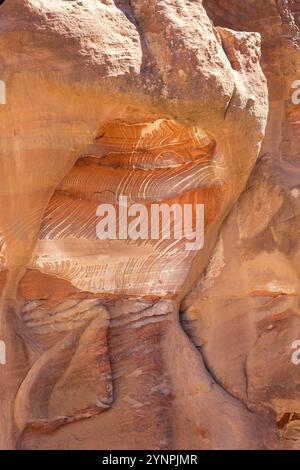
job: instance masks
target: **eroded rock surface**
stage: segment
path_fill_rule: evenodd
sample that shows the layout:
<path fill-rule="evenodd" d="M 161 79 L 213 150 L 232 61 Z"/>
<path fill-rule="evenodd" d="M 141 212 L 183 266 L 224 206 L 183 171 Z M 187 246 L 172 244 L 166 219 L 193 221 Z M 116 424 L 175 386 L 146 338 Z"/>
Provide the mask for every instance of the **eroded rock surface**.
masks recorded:
<path fill-rule="evenodd" d="M 0 212 L 1 258 L 1 311 L 0 340 L 6 341 L 6 365 L 0 365 L 1 416 L 0 447 L 27 449 L 271 449 L 289 446 L 297 441 L 299 406 L 299 371 L 290 360 L 290 348 L 298 333 L 298 242 L 297 207 L 298 108 L 290 102 L 291 82 L 296 81 L 299 59 L 297 2 L 285 2 L 280 9 L 270 0 L 258 13 L 250 10 L 253 2 L 166 0 L 83 0 L 79 1 L 11 0 L 0 7 L 0 79 L 6 83 L 6 101 L 0 107 L 1 165 Z M 99 240 L 97 233 L 99 204 L 111 204 L 122 224 L 119 197 L 126 197 L 129 204 L 143 204 L 148 215 L 153 204 L 175 205 L 180 212 L 188 204 L 191 208 L 192 232 L 196 227 L 196 205 L 204 205 L 205 243 L 189 251 L 186 247 L 191 240 L 186 232 L 177 240 L 163 239 L 161 231 L 156 236 Z M 262 21 L 267 14 L 272 21 Z M 253 22 L 259 16 L 262 23 Z"/>
<path fill-rule="evenodd" d="M 300 368 L 292 362 L 293 345 L 299 338 L 299 144 L 299 103 L 295 93 L 300 70 L 299 1 L 289 1 L 243 2 L 243 12 L 238 7 L 239 2 L 215 1 L 206 0 L 202 3 L 216 26 L 255 31 L 262 35 L 262 67 L 268 81 L 270 109 L 267 128 L 258 162 L 245 191 L 222 228 L 216 248 L 206 272 L 196 288 L 189 294 L 182 308 L 184 312 L 184 324 L 205 358 L 207 366 L 216 379 L 231 393 L 248 405 L 264 405 L 275 411 L 280 442 L 279 447 L 285 449 L 299 449 L 299 392 Z M 232 336 L 232 341 L 228 342 L 227 337 Z"/>

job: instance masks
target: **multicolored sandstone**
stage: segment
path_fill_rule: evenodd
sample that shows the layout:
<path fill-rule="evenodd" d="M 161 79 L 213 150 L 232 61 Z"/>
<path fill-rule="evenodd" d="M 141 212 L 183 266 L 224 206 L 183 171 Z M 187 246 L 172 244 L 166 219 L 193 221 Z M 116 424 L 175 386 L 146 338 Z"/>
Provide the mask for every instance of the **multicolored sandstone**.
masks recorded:
<path fill-rule="evenodd" d="M 275 8 L 276 1 L 258 2 L 253 12 L 249 2 L 169 0 L 11 0 L 0 7 L 0 79 L 5 83 L 6 103 L 0 106 L 0 156 L 2 164 L 0 198 L 1 268 L 1 312 L 0 339 L 6 344 L 6 365 L 0 364 L 1 420 L 0 447 L 27 449 L 262 449 L 295 446 L 299 408 L 298 385 L 300 373 L 290 359 L 290 345 L 297 337 L 298 320 L 297 159 L 299 152 L 297 124 L 298 108 L 289 101 L 291 86 L 300 70 L 298 2 L 285 2 L 284 8 Z M 99 240 L 96 235 L 98 204 L 116 205 L 120 196 L 126 196 L 131 203 L 143 203 L 148 210 L 152 203 L 205 205 L 205 241 L 203 249 L 186 251 L 185 240 Z M 256 28 L 252 18 L 262 18 Z"/>

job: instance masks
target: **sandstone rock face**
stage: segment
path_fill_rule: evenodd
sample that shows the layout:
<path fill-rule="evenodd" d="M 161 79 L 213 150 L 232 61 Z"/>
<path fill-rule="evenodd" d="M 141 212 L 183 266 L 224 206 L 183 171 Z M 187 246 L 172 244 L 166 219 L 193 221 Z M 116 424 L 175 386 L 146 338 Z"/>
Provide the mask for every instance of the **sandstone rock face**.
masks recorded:
<path fill-rule="evenodd" d="M 227 390 L 248 406 L 264 405 L 275 413 L 279 439 L 279 448 L 290 449 L 300 448 L 299 419 L 299 391 L 300 369 L 291 360 L 294 341 L 299 339 L 299 160 L 299 101 L 294 93 L 298 85 L 300 66 L 299 43 L 299 17 L 300 5 L 298 1 L 243 2 L 243 12 L 231 2 L 205 0 L 203 5 L 216 26 L 260 32 L 262 39 L 262 68 L 268 80 L 270 110 L 267 127 L 258 162 L 245 191 L 222 228 L 217 245 L 205 275 L 183 303 L 184 321 L 194 343 L 198 345 L 210 371 Z M 226 338 L 234 333 L 234 339 L 229 345 Z M 256 21 L 252 21 L 254 10 Z"/>
<path fill-rule="evenodd" d="M 300 447 L 299 368 L 291 361 L 293 343 L 300 338 L 299 307 L 299 105 L 294 98 L 300 76 L 299 1 L 155 0 L 9 0 L 0 7 L 0 103 L 1 130 L 0 247 L 1 312 L 0 339 L 6 348 L 4 360 L 0 361 L 1 416 L 0 449 L 270 449 Z M 190 221 L 189 230 L 180 232 L 178 237 L 165 236 L 166 224 L 152 233 L 153 206 L 173 207 L 174 234 L 179 215 Z M 115 236 L 99 237 L 100 206 L 113 211 Z M 142 207 L 140 220 L 128 228 L 124 215 Z M 204 223 L 204 240 L 197 237 L 199 221 Z"/>

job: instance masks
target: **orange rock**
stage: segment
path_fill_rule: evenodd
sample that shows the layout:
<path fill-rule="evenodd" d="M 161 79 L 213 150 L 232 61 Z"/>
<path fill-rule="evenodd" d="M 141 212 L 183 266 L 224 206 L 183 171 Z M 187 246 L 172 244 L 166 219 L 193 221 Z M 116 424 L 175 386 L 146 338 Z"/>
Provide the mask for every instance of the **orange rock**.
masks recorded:
<path fill-rule="evenodd" d="M 299 281 L 297 162 L 298 146 L 297 111 L 286 99 L 290 79 L 298 78 L 284 51 L 285 46 L 299 65 L 297 44 L 298 10 L 291 0 L 283 11 L 275 7 L 275 1 L 257 2 L 257 11 L 245 0 L 243 12 L 227 0 L 191 2 L 187 0 L 76 1 L 12 0 L 1 6 L 0 57 L 0 79 L 5 82 L 6 104 L 0 104 L 1 160 L 0 190 L 1 306 L 0 338 L 7 346 L 7 365 L 0 365 L 1 418 L 0 447 L 4 449 L 268 449 L 288 446 L 297 431 L 298 402 L 297 369 L 289 360 L 289 346 L 297 332 Z M 112 204 L 120 223 L 119 196 L 127 197 L 130 204 L 143 204 L 148 215 L 152 204 L 192 205 L 192 229 L 196 229 L 196 205 L 204 204 L 205 247 L 190 251 L 186 249 L 187 234 L 180 239 L 98 239 L 97 230 L 99 204 Z M 259 153 L 266 158 L 255 164 Z M 273 47 L 279 59 L 269 53 Z"/>

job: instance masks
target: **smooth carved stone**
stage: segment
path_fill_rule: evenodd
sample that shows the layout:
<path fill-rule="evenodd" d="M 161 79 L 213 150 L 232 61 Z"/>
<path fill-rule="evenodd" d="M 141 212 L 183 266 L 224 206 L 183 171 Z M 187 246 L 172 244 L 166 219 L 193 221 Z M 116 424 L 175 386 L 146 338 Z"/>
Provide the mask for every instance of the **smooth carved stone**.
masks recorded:
<path fill-rule="evenodd" d="M 298 352 L 292 345 L 300 338 L 299 305 L 300 286 L 299 253 L 300 212 L 299 159 L 299 117 L 300 107 L 298 102 L 300 61 L 299 46 L 299 2 L 293 0 L 284 2 L 266 1 L 244 1 L 242 10 L 237 3 L 226 0 L 204 0 L 203 4 L 215 25 L 228 28 L 259 32 L 262 36 L 262 57 L 261 64 L 268 81 L 270 110 L 265 137 L 262 144 L 261 157 L 245 191 L 222 228 L 217 246 L 205 274 L 184 302 L 184 325 L 193 341 L 202 352 L 207 366 L 218 382 L 249 406 L 265 406 L 274 412 L 276 420 L 272 426 L 279 439 L 279 449 L 299 449 L 300 442 L 299 429 L 299 392 L 300 368 L 292 361 L 294 353 L 298 359 Z"/>
<path fill-rule="evenodd" d="M 26 426 L 20 441 L 20 449 L 54 449 L 67 448 L 116 449 L 141 448 L 164 449 L 173 448 L 175 440 L 179 448 L 188 449 L 195 446 L 202 449 L 240 447 L 257 448 L 263 441 L 265 446 L 274 446 L 273 437 L 268 435 L 268 427 L 272 421 L 272 415 L 267 412 L 253 412 L 247 409 L 215 383 L 209 375 L 201 358 L 183 331 L 178 321 L 178 306 L 171 302 L 136 300 L 127 301 L 119 300 L 106 303 L 111 318 L 108 340 L 113 387 L 113 397 L 106 410 L 97 416 L 86 413 L 89 419 L 76 421 L 76 415 L 73 423 L 54 431 L 49 427 L 42 429 L 38 426 Z M 81 390 L 88 394 L 90 384 L 81 384 Z M 213 402 L 215 413 L 211 419 L 211 407 Z M 227 429 L 226 437 L 221 431 L 225 425 Z M 228 426 L 228 415 L 233 418 Z M 243 434 L 237 433 L 238 429 L 243 429 Z M 190 367 L 185 367 L 188 360 Z"/>
<path fill-rule="evenodd" d="M 242 32 L 238 22 L 233 30 L 224 24 L 213 25 L 200 1 L 176 0 L 83 0 L 79 1 L 10 0 L 1 5 L 0 52 L 0 79 L 6 81 L 6 104 L 0 107 L 1 158 L 0 193 L 0 258 L 1 304 L 0 339 L 6 340 L 7 365 L 0 365 L 0 449 L 43 449 L 181 449 L 278 448 L 277 408 L 266 402 L 264 384 L 252 374 L 258 360 L 261 370 L 265 369 L 260 351 L 273 340 L 272 333 L 249 358 L 251 401 L 245 402 L 241 364 L 229 347 L 238 329 L 227 329 L 227 340 L 217 349 L 223 358 L 232 357 L 236 380 L 230 372 L 225 382 L 219 369 L 211 370 L 208 356 L 214 331 L 219 335 L 220 317 L 226 324 L 227 302 L 218 304 L 207 330 L 201 331 L 209 343 L 205 351 L 198 349 L 197 334 L 202 312 L 198 313 L 198 289 L 182 303 L 196 282 L 206 282 L 202 276 L 211 260 L 213 272 L 219 273 L 222 263 L 211 258 L 222 224 L 244 189 L 257 159 L 266 128 L 268 109 L 268 87 L 260 65 L 261 45 L 259 33 Z M 204 204 L 205 244 L 195 250 L 186 250 L 187 236 L 178 240 L 150 239 L 101 240 L 97 236 L 98 204 L 113 204 L 120 222 L 119 196 L 127 197 L 130 204 L 143 203 L 148 213 L 156 202 L 180 205 Z M 194 303 L 195 321 L 189 338 L 181 325 L 179 312 L 183 309 L 190 326 L 191 298 Z M 268 205 L 268 216 L 280 212 L 281 196 L 275 191 L 274 206 Z M 243 212 L 239 215 L 245 240 L 250 223 Z M 244 334 L 243 354 L 256 336 Z M 264 225 L 260 221 L 251 232 L 260 231 Z M 197 219 L 192 211 L 193 231 Z M 294 319 L 287 318 L 287 325 L 294 325 Z"/>

